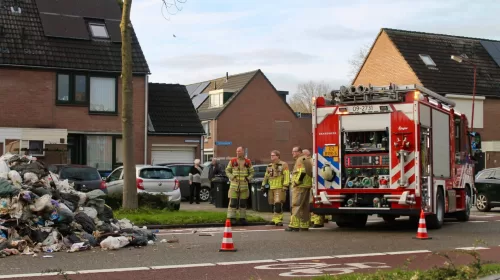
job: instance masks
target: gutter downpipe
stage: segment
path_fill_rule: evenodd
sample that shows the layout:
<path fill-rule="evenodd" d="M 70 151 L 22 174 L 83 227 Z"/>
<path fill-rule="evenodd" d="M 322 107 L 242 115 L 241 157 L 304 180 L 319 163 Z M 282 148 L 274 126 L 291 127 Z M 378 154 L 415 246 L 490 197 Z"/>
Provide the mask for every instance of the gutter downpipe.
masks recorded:
<path fill-rule="evenodd" d="M 149 96 L 148 87 L 149 76 L 147 73 L 145 76 L 145 118 L 144 122 L 145 126 L 144 135 L 144 162 L 145 166 L 147 164 L 148 154 L 148 143 L 147 139 L 148 135 L 148 94 Z"/>

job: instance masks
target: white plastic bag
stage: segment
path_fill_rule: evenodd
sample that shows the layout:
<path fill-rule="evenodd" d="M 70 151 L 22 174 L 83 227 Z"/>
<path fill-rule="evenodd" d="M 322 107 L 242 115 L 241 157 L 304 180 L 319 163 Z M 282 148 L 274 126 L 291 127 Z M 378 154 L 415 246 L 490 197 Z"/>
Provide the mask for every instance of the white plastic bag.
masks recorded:
<path fill-rule="evenodd" d="M 7 173 L 11 170 L 10 169 L 5 161 L 1 160 L 0 161 L 0 173 Z"/>
<path fill-rule="evenodd" d="M 111 250 L 116 250 L 120 248 L 124 247 L 129 244 L 129 239 L 123 236 L 115 237 L 110 236 L 108 237 L 100 243 L 101 248 Z"/>
<path fill-rule="evenodd" d="M 28 172 L 24 174 L 24 182 L 26 183 L 30 183 L 28 182 L 34 183 L 38 181 L 39 180 L 38 176 L 34 173 L 30 172 Z"/>
<path fill-rule="evenodd" d="M 14 170 L 12 170 L 8 172 L 8 176 L 11 181 L 12 181 L 15 186 L 20 186 L 22 182 L 22 179 L 20 174 L 16 171 Z"/>
<path fill-rule="evenodd" d="M 89 207 L 83 207 L 82 213 L 83 212 L 92 219 L 95 219 L 97 217 L 98 213 L 96 209 Z"/>

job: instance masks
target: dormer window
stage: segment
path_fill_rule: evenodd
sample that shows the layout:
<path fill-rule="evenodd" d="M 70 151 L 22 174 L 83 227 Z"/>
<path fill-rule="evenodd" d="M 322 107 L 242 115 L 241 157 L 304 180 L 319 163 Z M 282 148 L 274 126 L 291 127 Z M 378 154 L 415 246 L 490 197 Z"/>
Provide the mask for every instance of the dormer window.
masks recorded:
<path fill-rule="evenodd" d="M 97 23 L 89 23 L 89 25 L 92 35 L 92 37 L 97 38 L 104 39 L 108 39 L 109 37 L 109 35 L 107 31 L 106 26 L 105 24 Z"/>
<path fill-rule="evenodd" d="M 430 56 L 431 55 L 421 54 L 419 56 L 426 66 L 431 67 L 436 67 L 436 64 L 435 63 Z"/>
<path fill-rule="evenodd" d="M 214 94 L 210 94 L 210 107 L 214 108 L 217 107 L 221 107 L 223 104 L 223 94 L 221 93 L 216 93 Z"/>

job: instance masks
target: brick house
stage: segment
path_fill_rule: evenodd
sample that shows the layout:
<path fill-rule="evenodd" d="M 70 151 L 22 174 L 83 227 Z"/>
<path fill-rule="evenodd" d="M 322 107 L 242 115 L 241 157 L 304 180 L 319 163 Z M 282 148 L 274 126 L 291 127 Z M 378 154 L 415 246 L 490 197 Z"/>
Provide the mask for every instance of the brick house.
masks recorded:
<path fill-rule="evenodd" d="M 104 173 L 122 162 L 121 121 L 120 115 L 121 107 L 121 46 L 120 25 L 121 11 L 116 0 L 88 0 L 84 1 L 68 0 L 59 1 L 45 0 L 18 1 L 12 0 L 3 0 L 0 12 L 0 107 L 0 146 L 3 152 L 14 152 L 25 153 L 22 149 L 29 149 L 28 153 L 38 156 L 48 163 L 68 163 L 85 164 L 96 167 Z M 133 72 L 135 144 L 137 148 L 135 154 L 136 162 L 141 163 L 146 160 L 146 96 L 149 68 L 134 32 L 132 32 Z"/>
<path fill-rule="evenodd" d="M 149 83 L 148 90 L 148 146 L 149 164 L 166 163 L 192 163 L 195 158 L 202 158 L 201 146 L 205 132 L 185 86 L 177 84 L 171 84 Z"/>
<path fill-rule="evenodd" d="M 474 119 L 474 130 L 481 133 L 483 143 L 482 147 L 484 160 L 480 162 L 478 167 L 500 167 L 500 113 L 498 109 L 500 105 L 500 41 L 409 31 L 382 28 L 352 84 L 358 84 L 386 85 L 390 83 L 402 84 L 420 84 L 455 101 L 456 105 L 456 110 L 467 115 L 470 124 L 472 114 L 473 70 L 474 63 L 477 69 L 476 82 L 476 93 Z M 451 55 L 461 55 L 465 54 L 473 64 L 464 61 L 459 63 L 451 59 Z"/>
<path fill-rule="evenodd" d="M 187 89 L 195 106 L 206 133 L 204 141 L 204 161 L 208 161 L 213 157 L 221 158 L 232 157 L 236 155 L 236 147 L 243 146 L 246 150 L 247 156 L 256 163 L 267 163 L 270 159 L 270 151 L 277 148 L 281 153 L 281 158 L 285 161 L 292 161 L 291 149 L 296 145 L 312 149 L 312 118 L 300 118 L 295 114 L 286 101 L 287 92 L 277 90 L 260 69 L 250 72 L 224 76 L 224 77 L 204 82 L 188 85 Z"/>

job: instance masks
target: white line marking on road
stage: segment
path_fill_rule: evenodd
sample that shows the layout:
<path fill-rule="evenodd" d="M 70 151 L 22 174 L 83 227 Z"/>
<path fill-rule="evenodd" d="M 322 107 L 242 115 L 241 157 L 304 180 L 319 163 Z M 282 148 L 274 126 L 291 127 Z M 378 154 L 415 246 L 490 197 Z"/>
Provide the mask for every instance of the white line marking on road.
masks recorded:
<path fill-rule="evenodd" d="M 293 261 L 312 260 L 328 259 L 332 259 L 336 257 L 330 256 L 318 256 L 316 257 L 308 257 L 296 258 L 292 258 L 278 259 L 276 260 L 282 262 Z"/>
<path fill-rule="evenodd" d="M 277 260 L 269 259 L 267 260 L 256 260 L 244 261 L 226 262 L 220 262 L 215 264 L 220 265 L 228 265 L 243 264 L 247 264 L 262 263 L 266 263 L 277 262 Z"/>
<path fill-rule="evenodd" d="M 468 222 L 475 223 L 484 223 L 489 221 L 470 221 Z"/>
<path fill-rule="evenodd" d="M 183 268 L 200 267 L 215 266 L 215 264 L 211 263 L 200 263 L 196 264 L 192 264 L 174 265 L 156 266 L 151 267 L 151 269 L 155 270 L 162 269 L 170 269 Z"/>
<path fill-rule="evenodd" d="M 391 252 L 385 252 L 383 253 L 389 255 L 393 255 L 410 254 L 427 253 L 431 253 L 431 251 L 427 250 L 418 250 L 414 251 L 407 251 Z"/>
<path fill-rule="evenodd" d="M 60 274 L 57 272 L 53 273 L 40 273 L 24 274 L 6 275 L 0 275 L 0 279 L 18 278 L 31 277 L 38 277 L 51 276 L 55 276 Z M 68 274 L 70 274 L 69 272 Z"/>
<path fill-rule="evenodd" d="M 87 270 L 77 271 L 77 273 L 82 274 L 105 273 L 108 272 L 114 272 L 121 271 L 119 272 L 130 271 L 136 271 L 149 270 L 152 268 L 146 267 L 130 267 L 128 268 L 121 268 L 105 269 Z"/>
<path fill-rule="evenodd" d="M 482 250 L 489 249 L 491 248 L 481 247 L 463 247 L 459 248 L 454 248 L 457 250 L 466 250 L 470 251 L 477 250 Z"/>
<path fill-rule="evenodd" d="M 346 258 L 357 257 L 361 257 L 378 256 L 382 256 L 386 254 L 382 253 L 367 253 L 365 254 L 360 254 L 344 255 L 337 255 L 333 257 L 338 258 Z"/>

